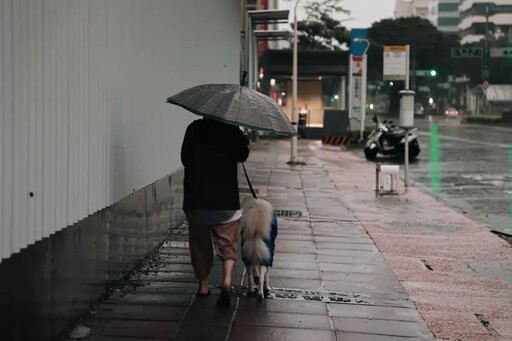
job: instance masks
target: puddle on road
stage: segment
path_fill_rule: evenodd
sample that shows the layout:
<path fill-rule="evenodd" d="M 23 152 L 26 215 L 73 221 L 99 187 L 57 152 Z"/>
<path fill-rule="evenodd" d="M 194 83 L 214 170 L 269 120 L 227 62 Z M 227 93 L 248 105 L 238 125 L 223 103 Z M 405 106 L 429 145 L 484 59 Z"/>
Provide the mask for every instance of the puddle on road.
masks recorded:
<path fill-rule="evenodd" d="M 437 131 L 437 126 L 436 122 L 432 121 L 430 122 L 431 136 L 431 142 L 430 165 L 430 178 L 432 186 L 431 189 L 432 194 L 436 194 L 439 190 L 439 170 L 438 166 L 439 160 L 439 139 Z"/>
<path fill-rule="evenodd" d="M 509 217 L 510 221 L 512 222 L 512 182 L 509 189 L 509 210 L 510 208 Z M 509 167 L 509 173 L 511 180 L 512 178 L 512 149 L 509 149 L 508 152 L 510 164 Z"/>
<path fill-rule="evenodd" d="M 387 224 L 386 227 L 398 230 L 416 231 L 425 232 L 438 232 L 453 233 L 458 231 L 463 228 L 459 225 L 440 222 L 430 222 L 395 222 Z"/>

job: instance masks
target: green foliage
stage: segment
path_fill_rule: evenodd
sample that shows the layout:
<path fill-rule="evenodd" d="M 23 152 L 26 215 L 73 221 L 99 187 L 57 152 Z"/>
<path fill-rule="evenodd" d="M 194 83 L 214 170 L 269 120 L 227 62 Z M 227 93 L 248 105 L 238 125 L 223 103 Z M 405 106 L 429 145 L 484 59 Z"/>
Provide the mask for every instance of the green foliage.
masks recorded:
<path fill-rule="evenodd" d="M 435 97 L 438 90 L 437 83 L 445 82 L 448 75 L 461 75 L 463 71 L 457 61 L 451 57 L 451 48 L 459 46 L 459 37 L 442 33 L 428 20 L 417 17 L 411 18 L 387 19 L 375 23 L 368 29 L 368 34 L 371 44 L 368 54 L 368 77 L 370 81 L 381 81 L 383 76 L 383 46 L 402 45 L 410 45 L 410 54 L 411 70 L 428 70 L 428 77 L 415 77 L 413 71 L 411 75 L 411 88 L 416 88 L 421 85 L 426 85 L 435 92 L 430 94 Z M 395 86 L 388 88 L 389 98 L 389 112 L 398 113 L 400 96 L 398 92 L 404 88 L 404 82 L 395 82 Z M 421 99 L 418 94 L 417 100 L 425 102 L 428 98 Z M 431 70 L 436 70 L 436 75 L 432 77 Z"/>
<path fill-rule="evenodd" d="M 471 116 L 467 116 L 464 118 L 464 122 L 471 123 L 480 123 L 491 124 L 500 123 L 503 119 L 502 115 L 500 114 L 485 114 L 487 115 Z"/>
<path fill-rule="evenodd" d="M 482 74 L 483 60 L 479 58 L 451 58 L 451 48 L 460 47 L 460 38 L 455 35 L 441 32 L 427 20 L 416 17 L 411 18 L 386 19 L 373 24 L 368 33 L 372 45 L 369 50 L 369 78 L 375 80 L 382 80 L 382 45 L 411 45 L 411 70 L 430 70 L 435 69 L 437 73 L 436 81 L 444 83 L 449 75 L 460 76 L 465 75 L 469 77 L 473 86 L 482 82 Z M 512 59 L 502 58 L 491 58 L 487 61 L 491 76 L 489 80 L 491 84 L 510 84 L 512 71 Z M 506 37 L 493 34 L 489 36 L 489 47 L 504 47 L 510 45 Z M 471 47 L 483 47 L 483 41 L 466 46 Z M 423 81 L 417 78 L 417 84 Z M 414 75 L 411 75 L 414 84 Z"/>
<path fill-rule="evenodd" d="M 387 19 L 374 23 L 368 31 L 369 38 L 372 44 L 369 50 L 369 77 L 376 79 L 382 79 L 383 57 L 382 45 L 405 45 L 409 44 L 411 48 L 411 68 L 418 70 L 430 70 L 435 69 L 437 72 L 437 78 L 442 81 L 446 79 L 447 75 L 462 73 L 457 62 L 451 58 L 451 48 L 459 46 L 459 38 L 454 35 L 448 35 L 441 32 L 434 26 L 428 20 L 416 17 L 411 18 Z"/>
<path fill-rule="evenodd" d="M 306 20 L 297 21 L 298 41 L 299 49 L 334 50 L 339 49 L 339 45 L 350 42 L 350 34 L 342 24 L 332 16 L 338 13 L 350 14 L 349 11 L 338 5 L 341 0 L 325 0 L 323 1 L 316 1 L 308 2 L 304 7 L 307 14 Z"/>

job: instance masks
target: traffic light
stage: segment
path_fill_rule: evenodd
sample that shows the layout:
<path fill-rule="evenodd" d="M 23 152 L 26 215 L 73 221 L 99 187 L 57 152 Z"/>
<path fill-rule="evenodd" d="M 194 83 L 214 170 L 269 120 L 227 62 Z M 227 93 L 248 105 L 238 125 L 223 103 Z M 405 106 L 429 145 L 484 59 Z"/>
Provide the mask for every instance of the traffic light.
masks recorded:
<path fill-rule="evenodd" d="M 490 50 L 491 49 L 487 48 L 484 50 L 483 61 L 483 70 L 488 70 L 489 68 Z"/>
<path fill-rule="evenodd" d="M 429 105 L 432 106 L 433 106 L 434 102 L 434 101 L 433 97 L 430 97 L 429 100 Z"/>
<path fill-rule="evenodd" d="M 438 73 L 436 69 L 433 69 L 429 70 L 429 76 L 432 77 L 437 77 L 437 76 Z"/>
<path fill-rule="evenodd" d="M 389 84 L 389 86 L 392 86 L 390 87 L 394 86 L 394 82 L 390 81 Z"/>
<path fill-rule="evenodd" d="M 490 60 L 490 50 L 488 46 L 484 51 L 482 63 L 482 78 L 487 79 L 490 77 L 490 70 L 489 66 Z"/>

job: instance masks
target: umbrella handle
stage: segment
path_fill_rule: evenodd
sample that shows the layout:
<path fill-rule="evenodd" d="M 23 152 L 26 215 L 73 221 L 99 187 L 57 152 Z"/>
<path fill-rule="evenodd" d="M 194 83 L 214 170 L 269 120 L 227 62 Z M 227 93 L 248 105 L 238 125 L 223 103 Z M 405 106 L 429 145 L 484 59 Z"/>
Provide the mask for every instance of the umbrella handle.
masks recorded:
<path fill-rule="evenodd" d="M 246 78 L 247 74 L 247 71 L 243 71 L 242 79 L 240 84 L 242 87 L 245 83 Z"/>

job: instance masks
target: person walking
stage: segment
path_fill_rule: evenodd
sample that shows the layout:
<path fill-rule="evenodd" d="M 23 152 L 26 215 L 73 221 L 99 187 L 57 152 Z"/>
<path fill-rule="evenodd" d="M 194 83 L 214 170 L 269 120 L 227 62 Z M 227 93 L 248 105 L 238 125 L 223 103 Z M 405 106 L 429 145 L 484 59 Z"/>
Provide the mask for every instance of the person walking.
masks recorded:
<path fill-rule="evenodd" d="M 217 302 L 219 307 L 230 307 L 231 274 L 234 264 L 238 257 L 237 249 L 240 226 L 241 211 L 238 184 L 238 163 L 246 160 L 249 154 L 249 142 L 238 127 L 206 118 L 192 122 L 188 127 L 185 134 L 181 151 L 181 160 L 185 169 L 184 188 L 184 199 L 183 208 L 189 224 L 189 245 L 192 263 L 196 278 L 200 281 L 197 296 L 206 296 L 210 294 L 208 277 L 213 265 L 214 255 L 213 246 L 223 265 L 223 279 L 220 296 Z"/>

